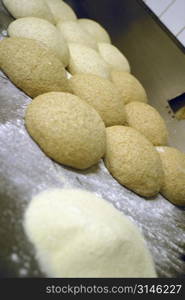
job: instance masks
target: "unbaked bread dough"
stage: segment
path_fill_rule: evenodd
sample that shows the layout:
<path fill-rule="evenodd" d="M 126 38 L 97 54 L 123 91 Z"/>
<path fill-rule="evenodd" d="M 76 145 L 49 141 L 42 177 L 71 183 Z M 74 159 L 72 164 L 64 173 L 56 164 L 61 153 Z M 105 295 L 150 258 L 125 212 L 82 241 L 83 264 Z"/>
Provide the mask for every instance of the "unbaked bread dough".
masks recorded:
<path fill-rule="evenodd" d="M 57 24 L 57 27 L 64 37 L 68 44 L 69 43 L 77 43 L 85 45 L 88 47 L 95 49 L 97 49 L 97 43 L 95 39 L 91 36 L 82 28 L 78 22 L 74 21 L 70 21 L 62 22 L 62 21 Z"/>
<path fill-rule="evenodd" d="M 168 140 L 168 131 L 165 123 L 163 119 L 157 110 L 153 107 L 145 103 L 139 102 L 131 102 L 125 106 L 126 112 L 127 125 L 136 129 L 146 137 L 152 144 L 156 146 L 159 145 L 166 145 Z"/>
<path fill-rule="evenodd" d="M 8 11 L 12 14 L 14 18 L 19 19 L 17 18 L 28 17 L 36 17 L 48 20 L 49 22 L 54 23 L 54 19 L 50 9 L 49 8 L 45 0 L 2 0 L 4 4 Z"/>
<path fill-rule="evenodd" d="M 26 17 L 24 18 L 18 19 L 14 21 L 9 25 L 8 29 L 8 33 L 10 37 L 20 37 L 34 39 L 39 41 L 45 44 L 46 46 L 54 51 L 62 61 L 62 62 L 65 67 L 68 65 L 69 61 L 69 50 L 66 42 L 62 34 L 59 30 L 57 30 L 55 26 L 46 20 L 38 18 L 32 17 Z"/>
<path fill-rule="evenodd" d="M 150 142 L 138 131 L 130 127 L 122 126 L 113 126 L 106 129 L 107 135 L 107 144 L 105 158 L 105 164 L 110 172 L 121 184 L 140 195 L 146 197 L 152 197 L 156 195 L 160 191 L 163 181 L 164 174 L 160 157 L 156 150 Z"/>
<path fill-rule="evenodd" d="M 136 277 L 140 278 L 145 277 L 156 277 L 156 274 L 151 256 L 147 248 L 145 241 L 137 227 L 131 221 L 108 202 L 92 193 L 76 189 L 72 190 L 60 189 L 53 189 L 41 193 L 34 197 L 30 203 L 25 213 L 24 224 L 25 231 L 29 239 L 34 245 L 40 268 L 48 277 L 73 278 L 97 278 L 110 277 L 114 278 L 121 277 Z"/>
<path fill-rule="evenodd" d="M 28 131 L 33 138 L 40 146 L 46 154 L 54 160 L 62 164 L 79 169 L 85 169 L 97 163 L 104 154 L 105 153 L 106 139 L 105 127 L 103 122 L 98 113 L 89 105 L 73 94 L 52 92 L 41 95 L 34 99 L 28 107 L 25 120 Z"/>
<path fill-rule="evenodd" d="M 78 19 L 79 24 L 81 25 L 83 29 L 87 31 L 90 35 L 94 37 L 97 42 L 102 42 L 109 43 L 110 45 L 111 41 L 110 37 L 108 33 L 100 24 L 93 20 L 85 18 L 81 18 L 83 19 Z"/>
<path fill-rule="evenodd" d="M 113 83 L 106 79 L 92 74 L 75 74 L 70 80 L 70 87 L 73 93 L 78 96 L 89 104 L 93 106 L 102 118 L 106 126 L 110 126 L 114 125 L 125 124 L 126 119 L 125 112 L 125 106 L 121 96 L 117 90 Z"/>
<path fill-rule="evenodd" d="M 129 63 L 127 59 L 123 54 L 118 48 L 111 44 L 105 43 L 98 43 L 98 49 L 101 56 L 106 62 L 109 66 L 111 70 L 116 70 L 118 71 L 131 72 Z"/>
<path fill-rule="evenodd" d="M 110 70 L 108 65 L 107 64 L 102 58 L 98 52 L 97 52 L 93 49 L 84 45 L 75 43 L 71 43 L 69 44 L 70 56 L 70 60 L 69 67 L 68 67 L 71 74 L 82 73 L 88 73 L 100 76 L 105 78 L 109 78 L 110 74 Z"/>
<path fill-rule="evenodd" d="M 185 153 L 182 152 L 177 149 L 170 147 L 156 147 L 157 150 L 160 155 L 161 158 L 164 171 L 164 183 L 162 186 L 161 190 L 161 194 L 174 204 L 181 206 L 185 206 Z"/>
<path fill-rule="evenodd" d="M 0 67 L 15 85 L 21 89 L 31 97 L 35 97 L 41 94 L 52 91 L 69 91 L 68 81 L 66 77 L 66 73 L 63 65 L 61 61 L 56 54 L 42 43 L 35 40 L 24 38 L 8 38 L 0 41 Z"/>
<path fill-rule="evenodd" d="M 75 13 L 71 7 L 68 4 L 61 0 L 45 0 L 48 5 L 53 16 L 53 18 L 56 25 L 59 21 L 63 21 L 76 20 L 77 18 L 77 17 Z"/>
<path fill-rule="evenodd" d="M 125 104 L 129 103 L 133 101 L 146 102 L 144 103 L 148 102 L 147 95 L 145 90 L 139 81 L 131 74 L 127 72 L 119 71 L 112 71 L 111 73 L 111 77 L 112 81 L 117 87 L 122 96 L 125 103 Z"/>

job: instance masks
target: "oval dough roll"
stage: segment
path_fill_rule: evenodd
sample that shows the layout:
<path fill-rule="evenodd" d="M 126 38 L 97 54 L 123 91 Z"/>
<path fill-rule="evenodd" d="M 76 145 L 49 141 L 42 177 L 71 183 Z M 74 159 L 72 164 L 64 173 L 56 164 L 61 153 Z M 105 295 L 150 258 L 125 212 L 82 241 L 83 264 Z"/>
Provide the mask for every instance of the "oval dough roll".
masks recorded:
<path fill-rule="evenodd" d="M 51 13 L 52 13 L 55 24 L 56 24 L 60 21 L 72 21 L 77 19 L 77 17 L 73 9 L 65 2 L 61 0 L 45 0 L 47 4 L 50 9 Z"/>
<path fill-rule="evenodd" d="M 59 93 L 53 92 L 51 93 L 43 94 L 33 100 L 31 104 L 28 107 L 25 120 L 28 131 L 33 138 L 45 153 L 54 160 L 62 164 L 79 169 L 85 169 L 90 167 L 98 162 L 105 152 L 106 140 L 105 127 L 103 122 L 98 113 L 91 106 L 87 104 L 78 97 L 68 93 Z"/>
<path fill-rule="evenodd" d="M 164 183 L 162 186 L 161 190 L 161 194 L 174 204 L 181 206 L 185 206 L 185 153 L 182 152 L 177 149 L 170 147 L 156 147 L 157 150 L 161 158 L 162 163 L 164 172 Z"/>
<path fill-rule="evenodd" d="M 94 37 L 97 42 L 100 42 L 111 43 L 111 41 L 110 37 L 108 33 L 100 24 L 93 20 L 85 18 L 81 19 L 78 19 L 79 24 L 81 25 L 83 29 L 87 31 L 90 35 Z"/>
<path fill-rule="evenodd" d="M 64 66 L 67 66 L 69 62 L 69 50 L 66 42 L 62 34 L 54 25 L 43 19 L 32 17 L 27 17 L 19 19 L 18 19 L 11 23 L 8 28 L 8 33 L 10 37 L 18 37 L 34 39 L 43 43 L 49 48 L 53 50 L 58 56 L 61 59 Z"/>
<path fill-rule="evenodd" d="M 126 120 L 125 111 L 125 107 L 122 98 L 113 83 L 108 80 L 98 76 L 90 74 L 75 74 L 70 80 L 70 87 L 73 93 L 78 96 L 89 104 L 95 108 L 102 118 L 106 126 L 110 126 L 115 125 L 124 124 Z"/>
<path fill-rule="evenodd" d="M 21 89 L 31 97 L 35 97 L 46 92 L 55 91 L 69 91 L 69 87 L 64 67 L 57 55 L 42 43 L 35 40 L 23 38 L 8 38 L 0 41 L 0 68 L 5 72 L 15 85 Z"/>
<path fill-rule="evenodd" d="M 168 131 L 165 122 L 156 109 L 149 105 L 145 103 L 139 102 L 131 102 L 125 106 L 126 112 L 127 125 L 136 129 L 146 137 L 152 144 L 156 146 L 159 145 L 165 145 L 167 144 L 168 136 Z"/>
<path fill-rule="evenodd" d="M 75 43 L 70 43 L 69 45 L 70 55 L 69 72 L 73 75 L 79 73 L 87 73 L 92 74 L 106 78 L 109 78 L 110 74 L 110 70 L 108 65 L 107 64 L 98 53 L 93 49 L 84 45 Z"/>
<path fill-rule="evenodd" d="M 126 104 L 134 101 L 145 102 L 145 103 L 148 102 L 147 95 L 145 90 L 139 81 L 131 74 L 127 72 L 119 71 L 112 71 L 111 74 L 111 79 L 114 84 L 115 84 L 122 96 L 125 103 Z"/>
<path fill-rule="evenodd" d="M 105 157 L 105 164 L 110 172 L 121 184 L 140 195 L 146 197 L 152 197 L 156 195 L 160 190 L 163 183 L 163 172 L 161 160 L 159 155 L 153 146 L 144 136 L 134 129 L 129 127 L 123 126 L 114 126 L 106 129 L 107 135 L 107 145 Z"/>
<path fill-rule="evenodd" d="M 59 22 L 57 25 L 57 27 L 64 37 L 68 44 L 69 43 L 77 43 L 85 45 L 88 47 L 95 49 L 97 49 L 97 43 L 95 39 L 91 36 L 82 28 L 78 22 L 74 21 L 68 21 L 64 22 Z"/>
<path fill-rule="evenodd" d="M 8 11 L 12 14 L 14 18 L 19 19 L 17 18 L 30 17 L 37 17 L 43 19 L 45 19 L 52 23 L 55 23 L 53 16 L 45 0 L 2 0 L 4 4 Z"/>
<path fill-rule="evenodd" d="M 101 56 L 106 62 L 109 66 L 111 70 L 115 70 L 119 71 L 130 72 L 130 67 L 129 63 L 127 59 L 119 49 L 112 45 L 107 43 L 98 43 L 98 49 Z"/>

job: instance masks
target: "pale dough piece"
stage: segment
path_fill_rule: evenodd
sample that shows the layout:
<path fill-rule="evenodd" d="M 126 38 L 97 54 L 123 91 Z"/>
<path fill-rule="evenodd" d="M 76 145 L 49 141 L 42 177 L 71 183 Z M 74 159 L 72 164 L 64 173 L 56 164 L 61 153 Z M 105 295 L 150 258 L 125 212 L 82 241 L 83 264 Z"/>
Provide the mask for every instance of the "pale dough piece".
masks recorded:
<path fill-rule="evenodd" d="M 21 89 L 31 97 L 35 97 L 41 94 L 52 91 L 62 91 L 66 92 L 70 90 L 69 89 L 68 81 L 66 77 L 66 73 L 63 65 L 61 61 L 56 54 L 42 43 L 35 40 L 24 38 L 8 38 L 0 41 L 0 68 L 5 72 L 15 85 Z"/>
<path fill-rule="evenodd" d="M 116 70 L 118 71 L 131 72 L 129 63 L 127 59 L 120 50 L 116 47 L 110 44 L 106 43 L 98 43 L 98 49 L 101 56 L 106 62 L 109 66 L 110 66 L 111 70 Z"/>
<path fill-rule="evenodd" d="M 67 43 L 77 43 L 85 45 L 88 47 L 95 49 L 97 49 L 97 43 L 95 39 L 91 36 L 82 28 L 78 22 L 74 21 L 67 21 L 65 22 L 59 22 L 57 25 L 57 27 L 64 37 Z"/>
<path fill-rule="evenodd" d="M 102 118 L 106 126 L 119 125 L 125 124 L 126 120 L 125 110 L 125 106 L 121 96 L 116 88 L 113 83 L 106 79 L 92 74 L 76 74 L 71 78 L 70 83 L 70 87 L 73 93 L 78 96 L 89 104 L 95 108 Z"/>
<path fill-rule="evenodd" d="M 139 102 L 131 102 L 125 106 L 126 112 L 127 125 L 136 129 L 146 137 L 152 144 L 156 146 L 159 145 L 165 145 L 167 144 L 168 136 L 168 131 L 165 123 L 163 119 L 157 110 L 151 106 L 145 103 Z"/>
<path fill-rule="evenodd" d="M 110 172 L 121 184 L 140 195 L 146 197 L 152 197 L 156 195 L 160 190 L 163 183 L 163 177 L 164 177 L 162 165 L 159 155 L 151 143 L 140 133 L 136 130 L 132 128 L 124 126 L 113 126 L 106 129 L 107 135 L 107 145 L 105 157 L 105 164 Z"/>
<path fill-rule="evenodd" d="M 112 71 L 111 73 L 111 77 L 112 81 L 117 87 L 122 95 L 125 104 L 129 103 L 133 101 L 146 102 L 144 103 L 148 102 L 147 96 L 146 92 L 144 88 L 138 80 L 131 74 L 127 72 L 119 71 Z"/>
<path fill-rule="evenodd" d="M 103 122 L 98 113 L 89 105 L 76 96 L 68 93 L 59 93 L 53 92 L 51 93 L 43 94 L 33 100 L 31 104 L 28 106 L 25 120 L 28 131 L 33 138 L 45 153 L 54 160 L 62 164 L 79 169 L 86 169 L 97 163 L 104 154 L 105 153 L 106 139 L 105 127 Z"/>
<path fill-rule="evenodd" d="M 37 40 L 44 43 L 47 47 L 52 49 L 59 57 L 62 61 L 65 67 L 66 66 L 67 66 L 69 62 L 69 50 L 66 42 L 62 34 L 54 25 L 43 19 L 32 17 L 24 17 L 26 18 L 21 18 L 14 21 L 9 25 L 8 29 L 8 33 L 10 37 L 18 37 L 29 38 Z"/>
<path fill-rule="evenodd" d="M 76 20 L 77 18 L 76 14 L 75 13 L 71 7 L 66 3 L 61 0 L 45 0 L 49 7 L 53 16 L 55 23 L 56 24 L 60 21 L 65 21 Z"/>
<path fill-rule="evenodd" d="M 162 161 L 164 172 L 164 183 L 162 186 L 161 190 L 161 194 L 174 204 L 181 206 L 185 206 L 185 153 L 182 152 L 177 149 L 170 147 L 156 147 L 157 150 L 160 155 Z"/>
<path fill-rule="evenodd" d="M 109 66 L 107 64 L 95 50 L 84 45 L 75 43 L 71 43 L 69 44 L 70 56 L 69 71 L 72 75 L 78 73 L 88 73 L 100 76 L 105 78 L 109 78 L 110 74 Z"/>
<path fill-rule="evenodd" d="M 156 277 L 153 261 L 143 237 L 139 229 L 123 214 L 115 208 L 110 203 L 90 192 L 76 189 L 52 189 L 43 192 L 34 197 L 30 203 L 26 211 L 24 221 L 24 229 L 29 239 L 34 245 L 38 262 L 41 269 L 48 277 L 71 278 L 102 278 L 106 277 L 114 278 L 123 277 L 121 278 L 134 277 L 138 278 L 151 277 Z"/>
<path fill-rule="evenodd" d="M 36 17 L 48 20 L 49 22 L 54 23 L 53 15 L 52 14 L 45 0 L 3 0 L 3 2 L 8 11 L 13 15 L 16 19 L 24 17 Z"/>
<path fill-rule="evenodd" d="M 83 19 L 78 19 L 79 24 L 81 25 L 83 29 L 87 31 L 89 34 L 95 38 L 97 42 L 102 42 L 109 43 L 110 45 L 111 41 L 110 37 L 108 33 L 100 24 L 95 21 L 90 19 L 82 18 Z"/>

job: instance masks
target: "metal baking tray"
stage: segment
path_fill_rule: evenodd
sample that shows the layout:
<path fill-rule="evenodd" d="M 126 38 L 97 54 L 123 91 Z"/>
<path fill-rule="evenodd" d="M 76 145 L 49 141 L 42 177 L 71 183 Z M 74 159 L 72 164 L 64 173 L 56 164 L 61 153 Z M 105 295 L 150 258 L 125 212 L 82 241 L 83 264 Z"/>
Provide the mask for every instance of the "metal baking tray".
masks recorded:
<path fill-rule="evenodd" d="M 176 277 L 185 277 L 185 214 L 184 209 L 175 206 L 166 200 L 160 195 L 153 199 L 147 200 L 133 193 L 122 186 L 108 173 L 102 161 L 97 165 L 85 171 L 78 171 L 58 164 L 49 159 L 39 148 L 30 137 L 24 127 L 24 116 L 25 110 L 31 99 L 11 83 L 4 73 L 0 72 L 0 277 L 41 277 L 46 276 L 40 272 L 34 256 L 34 249 L 25 236 L 22 224 L 24 212 L 32 196 L 45 189 L 53 187 L 63 187 L 66 183 L 73 187 L 78 187 L 96 192 L 112 203 L 138 225 L 145 237 L 154 259 L 158 276 L 171 278 Z M 165 120 L 170 132 L 169 144 L 185 152 L 185 121 L 179 121 L 175 119 L 168 105 L 169 100 L 184 92 L 185 86 L 185 62 L 184 49 L 157 20 L 141 1 L 117 0 L 93 0 L 67 1 L 74 9 L 79 17 L 91 18 L 99 22 L 107 29 L 111 36 L 113 44 L 117 46 L 126 55 L 130 62 L 133 74 L 139 79 L 146 88 L 151 104 L 159 111 Z M 6 29 L 12 18 L 0 2 L 0 39 L 6 36 Z"/>

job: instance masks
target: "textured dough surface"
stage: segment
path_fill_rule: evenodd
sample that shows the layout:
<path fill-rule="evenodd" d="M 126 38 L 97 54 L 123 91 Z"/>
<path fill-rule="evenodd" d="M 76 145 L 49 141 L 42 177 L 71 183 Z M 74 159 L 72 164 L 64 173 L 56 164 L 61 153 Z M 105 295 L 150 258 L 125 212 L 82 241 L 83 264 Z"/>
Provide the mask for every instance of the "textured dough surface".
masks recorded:
<path fill-rule="evenodd" d="M 64 21 L 75 20 L 77 19 L 77 17 L 75 13 L 71 7 L 66 3 L 61 0 L 45 0 L 47 4 L 50 9 L 51 13 L 52 13 L 55 24 L 56 24 L 60 21 Z"/>
<path fill-rule="evenodd" d="M 108 202 L 92 193 L 86 191 L 78 190 L 53 189 L 53 190 L 44 191 L 33 198 L 25 213 L 24 226 L 26 234 L 35 247 L 37 257 L 41 270 L 49 277 L 72 278 L 97 277 L 95 278 L 110 277 L 114 278 L 121 277 L 156 277 L 153 262 L 144 240 L 139 230 L 131 221 Z"/>
<path fill-rule="evenodd" d="M 67 66 L 69 62 L 69 50 L 66 42 L 62 34 L 59 30 L 57 30 L 55 26 L 49 22 L 43 19 L 32 17 L 26 17 L 24 18 L 18 19 L 14 21 L 9 25 L 8 29 L 8 33 L 10 37 L 18 37 L 34 39 L 43 43 L 49 48 L 51 48 L 58 56 L 62 61 L 65 67 L 66 66 Z"/>
<path fill-rule="evenodd" d="M 39 42 L 35 40 L 23 38 L 8 38 L 0 41 L 0 67 L 7 75 L 14 84 L 21 89 L 31 97 L 35 97 L 41 94 L 52 91 L 69 91 L 69 88 L 65 70 L 62 63 L 58 57 L 54 52 L 47 48 L 44 44 Z"/>
<path fill-rule="evenodd" d="M 122 98 L 113 83 L 108 80 L 98 76 L 90 74 L 75 74 L 70 80 L 70 87 L 73 93 L 78 96 L 83 100 L 84 100 L 89 104 L 94 107 L 96 111 L 100 114 L 106 126 L 119 125 L 124 124 L 126 119 L 125 112 L 125 106 Z"/>
<path fill-rule="evenodd" d="M 146 197 L 153 197 L 159 192 L 163 182 L 163 172 L 161 160 L 159 155 L 151 143 L 141 134 L 136 130 L 132 128 L 124 126 L 113 126 L 106 129 L 107 137 L 107 145 L 105 157 L 105 164 L 110 172 L 121 184 L 140 195 Z"/>
<path fill-rule="evenodd" d="M 40 146 L 47 155 L 59 163 L 79 169 L 85 169 L 97 163 L 104 154 L 105 150 L 106 138 L 105 127 L 103 122 L 98 113 L 91 106 L 87 104 L 78 97 L 67 93 L 56 93 L 54 92 L 41 95 L 33 100 L 31 104 L 28 107 L 25 120 L 28 131 L 33 138 Z"/>
<path fill-rule="evenodd" d="M 163 195 L 165 197 L 170 201 L 176 205 L 185 206 L 185 153 L 182 152 L 177 149 L 170 147 L 156 147 L 157 150 L 160 155 L 163 167 L 164 173 L 164 184 L 162 185 L 161 192 Z"/>
<path fill-rule="evenodd" d="M 3 2 L 8 11 L 13 15 L 15 19 L 26 17 L 36 17 L 48 20 L 49 22 L 54 23 L 54 20 L 51 12 L 45 0 L 3 0 Z"/>
<path fill-rule="evenodd" d="M 159 145 L 165 145 L 167 144 L 168 136 L 168 131 L 164 121 L 156 109 L 149 105 L 145 103 L 139 102 L 131 102 L 125 106 L 126 112 L 127 125 L 136 129 L 146 137 L 152 144 L 156 146 Z"/>
<path fill-rule="evenodd" d="M 60 31 L 64 37 L 68 44 L 69 43 L 77 43 L 86 45 L 88 47 L 95 49 L 97 49 L 97 43 L 95 39 L 91 36 L 82 28 L 78 22 L 74 21 L 67 21 L 65 22 L 59 22 L 57 25 L 57 27 Z"/>
<path fill-rule="evenodd" d="M 81 25 L 83 29 L 87 31 L 90 35 L 94 37 L 97 42 L 100 42 L 111 43 L 111 41 L 110 37 L 108 33 L 100 24 L 95 21 L 90 19 L 82 18 L 83 19 L 78 19 L 79 24 Z"/>
<path fill-rule="evenodd" d="M 129 63 L 127 59 L 119 49 L 113 45 L 106 43 L 98 43 L 98 49 L 101 56 L 106 62 L 109 66 L 110 66 L 111 70 L 116 70 L 118 71 L 131 72 Z"/>
<path fill-rule="evenodd" d="M 110 74 L 110 72 L 109 68 L 107 64 L 95 50 L 84 45 L 75 43 L 70 43 L 69 46 L 70 53 L 70 57 L 69 70 L 71 74 L 82 73 L 88 73 L 100 76 L 105 78 L 109 78 Z"/>
<path fill-rule="evenodd" d="M 139 81 L 131 74 L 127 72 L 119 71 L 112 71 L 111 74 L 111 78 L 113 82 L 117 87 L 122 95 L 122 96 L 124 100 L 125 104 L 129 103 L 133 101 L 146 102 L 144 103 L 148 102 L 147 97 L 145 90 Z"/>

